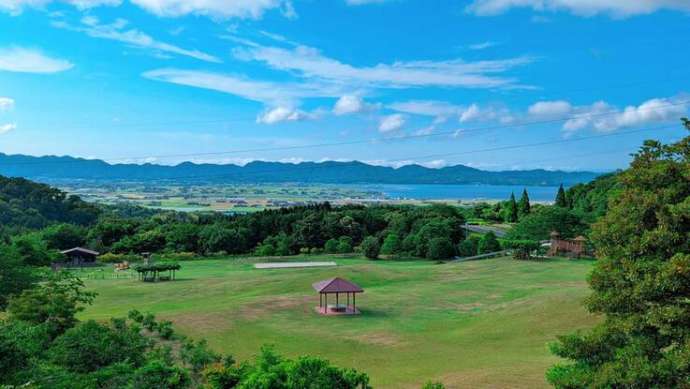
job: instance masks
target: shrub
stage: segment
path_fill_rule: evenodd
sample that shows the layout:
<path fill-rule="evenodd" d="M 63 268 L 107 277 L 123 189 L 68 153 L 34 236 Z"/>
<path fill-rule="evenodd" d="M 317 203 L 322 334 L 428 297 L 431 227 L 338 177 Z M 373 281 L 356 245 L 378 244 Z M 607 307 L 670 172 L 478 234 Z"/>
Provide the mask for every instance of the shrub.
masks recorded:
<path fill-rule="evenodd" d="M 338 247 L 339 241 L 333 238 L 326 241 L 326 242 L 324 246 L 324 251 L 329 254 L 333 254 L 338 252 Z"/>
<path fill-rule="evenodd" d="M 399 235 L 394 233 L 389 233 L 386 237 L 381 248 L 381 253 L 387 255 L 391 255 L 396 254 L 400 252 L 402 247 L 402 243 Z"/>
<path fill-rule="evenodd" d="M 501 250 L 501 246 L 497 239 L 495 234 L 492 232 L 488 232 L 482 236 L 478 243 L 478 254 L 483 254 L 495 252 Z"/>
<path fill-rule="evenodd" d="M 378 239 L 372 236 L 365 238 L 362 242 L 361 247 L 362 251 L 366 258 L 373 259 L 377 259 L 379 255 L 380 249 Z"/>
<path fill-rule="evenodd" d="M 159 334 L 162 338 L 167 340 L 172 338 L 174 334 L 174 330 L 172 326 L 172 322 L 168 321 L 160 321 L 157 326 L 157 330 Z"/>
<path fill-rule="evenodd" d="M 450 258 L 454 256 L 454 248 L 452 243 L 450 239 L 446 238 L 438 237 L 440 238 L 434 238 L 429 242 L 426 257 L 429 259 L 437 260 L 446 259 Z"/>
<path fill-rule="evenodd" d="M 141 324 L 149 331 L 153 331 L 157 328 L 157 324 L 155 319 L 155 315 L 149 312 L 144 315 Z"/>
<path fill-rule="evenodd" d="M 523 260 L 530 259 L 532 252 L 540 248 L 540 244 L 538 241 L 528 240 L 510 240 L 505 243 L 506 247 L 513 249 L 513 258 Z"/>
<path fill-rule="evenodd" d="M 341 254 L 345 254 L 352 253 L 353 251 L 353 241 L 351 237 L 347 236 L 341 236 L 338 241 L 337 249 L 337 253 Z"/>
<path fill-rule="evenodd" d="M 135 309 L 134 310 L 130 310 L 128 313 L 128 318 L 133 321 L 140 324 L 142 323 L 144 319 L 144 315 L 139 311 Z"/>
<path fill-rule="evenodd" d="M 466 239 L 461 242 L 458 246 L 458 252 L 459 256 L 463 257 L 467 257 L 474 256 L 478 254 L 478 249 L 480 237 L 475 235 L 471 235 Z"/>
<path fill-rule="evenodd" d="M 176 366 L 168 366 L 165 362 L 157 360 L 153 360 L 135 371 L 133 382 L 131 386 L 132 389 L 164 388 L 169 389 L 181 389 L 191 387 L 191 379 L 186 371 Z"/>
<path fill-rule="evenodd" d="M 139 262 L 143 260 L 143 259 L 140 255 L 132 254 L 105 253 L 105 254 L 98 256 L 98 260 L 103 263 L 120 263 L 125 261 L 130 262 Z"/>

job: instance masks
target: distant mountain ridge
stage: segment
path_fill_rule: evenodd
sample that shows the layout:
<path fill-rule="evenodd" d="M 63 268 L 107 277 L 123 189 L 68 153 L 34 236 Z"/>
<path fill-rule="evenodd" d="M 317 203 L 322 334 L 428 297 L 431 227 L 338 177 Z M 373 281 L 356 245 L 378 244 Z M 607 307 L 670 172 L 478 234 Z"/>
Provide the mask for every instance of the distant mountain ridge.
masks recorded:
<path fill-rule="evenodd" d="M 198 164 L 187 162 L 172 166 L 151 164 L 110 164 L 101 160 L 70 157 L 11 155 L 0 153 L 0 175 L 38 180 L 86 180 L 175 181 L 187 183 L 288 183 L 357 184 L 361 183 L 390 184 L 470 184 L 551 186 L 560 184 L 569 185 L 590 181 L 601 174 L 593 172 L 571 172 L 542 170 L 486 171 L 462 165 L 458 165 L 441 168 L 429 168 L 418 165 L 408 165 L 398 168 L 370 165 L 358 161 L 348 162 L 305 162 L 296 164 L 288 163 L 255 161 L 243 166 L 228 164 Z"/>

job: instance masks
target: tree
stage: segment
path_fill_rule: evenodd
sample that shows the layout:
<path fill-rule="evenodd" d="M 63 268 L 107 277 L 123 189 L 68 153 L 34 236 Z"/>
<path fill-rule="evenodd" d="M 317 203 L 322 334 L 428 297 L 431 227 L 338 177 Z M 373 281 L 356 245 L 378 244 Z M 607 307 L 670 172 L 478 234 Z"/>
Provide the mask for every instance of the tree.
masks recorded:
<path fill-rule="evenodd" d="M 537 209 L 529 215 L 521 219 L 508 233 L 508 239 L 515 239 L 548 240 L 552 231 L 557 231 L 563 238 L 573 238 L 579 235 L 584 235 L 587 230 L 587 225 L 573 212 L 566 208 L 554 206 L 545 206 Z"/>
<path fill-rule="evenodd" d="M 191 387 L 192 382 L 187 371 L 177 366 L 169 366 L 166 362 L 159 360 L 151 360 L 143 366 L 135 371 L 131 388 L 136 389 L 161 388 L 172 389 L 181 389 Z"/>
<path fill-rule="evenodd" d="M 526 189 L 523 189 L 523 192 L 521 197 L 517 205 L 518 209 L 518 218 L 520 219 L 527 215 L 531 213 L 531 208 L 530 201 L 528 193 Z"/>
<path fill-rule="evenodd" d="M 115 320 L 108 326 L 90 320 L 81 323 L 70 329 L 56 339 L 48 352 L 51 361 L 56 364 L 76 373 L 89 373 L 118 362 L 127 362 L 135 366 L 140 366 L 144 361 L 148 343 L 147 339 L 140 335 L 138 327 L 129 326 L 122 320 Z"/>
<path fill-rule="evenodd" d="M 454 256 L 454 248 L 452 242 L 449 238 L 439 237 L 431 239 L 428 246 L 428 250 L 426 254 L 426 258 L 434 260 L 439 260 L 446 259 L 450 258 Z"/>
<path fill-rule="evenodd" d="M 508 201 L 504 210 L 504 220 L 507 222 L 513 223 L 518 221 L 518 207 L 515 198 L 514 193 L 511 193 L 510 199 Z"/>
<path fill-rule="evenodd" d="M 399 253 L 401 249 L 402 245 L 401 239 L 400 239 L 399 235 L 394 233 L 389 233 L 386 237 L 381 248 L 381 253 L 385 255 L 393 255 Z"/>
<path fill-rule="evenodd" d="M 42 237 L 49 249 L 64 250 L 85 245 L 86 241 L 87 229 L 83 227 L 70 224 L 63 223 L 48 227 L 41 232 Z"/>
<path fill-rule="evenodd" d="M 337 253 L 341 254 L 345 254 L 352 253 L 353 251 L 353 240 L 351 237 L 347 236 L 341 236 L 338 241 L 337 249 Z"/>
<path fill-rule="evenodd" d="M 0 244 L 0 310 L 3 310 L 7 305 L 8 299 L 14 295 L 20 294 L 23 291 L 32 287 L 38 279 L 37 278 L 32 268 L 24 263 L 16 250 L 12 246 Z"/>
<path fill-rule="evenodd" d="M 8 307 L 10 318 L 27 322 L 35 325 L 46 324 L 49 335 L 56 337 L 77 323 L 76 314 L 84 309 L 84 304 L 91 304 L 96 294 L 92 292 L 84 291 L 84 283 L 75 276 L 67 272 L 62 272 L 50 276 L 48 281 L 34 288 L 25 290 L 20 294 L 10 299 Z"/>
<path fill-rule="evenodd" d="M 555 200 L 555 205 L 559 207 L 566 208 L 568 207 L 568 203 L 565 191 L 562 183 L 559 187 Z"/>
<path fill-rule="evenodd" d="M 467 257 L 474 256 L 478 254 L 478 248 L 480 237 L 476 235 L 471 235 L 466 239 L 461 242 L 458 247 L 458 255 L 462 257 Z"/>
<path fill-rule="evenodd" d="M 658 388 L 686 387 L 690 382 L 690 242 L 688 238 L 690 231 L 690 135 L 675 143 L 667 145 L 651 140 L 646 141 L 636 154 L 629 168 L 618 176 L 622 192 L 612 199 L 607 214 L 594 225 L 591 238 L 599 258 L 589 280 L 592 293 L 587 300 L 587 307 L 590 312 L 604 315 L 604 321 L 588 333 L 577 333 L 562 337 L 552 347 L 552 351 L 572 362 L 556 365 L 548 371 L 547 378 L 555 386 L 561 388 L 586 387 L 654 387 Z"/>
<path fill-rule="evenodd" d="M 369 236 L 364 239 L 361 245 L 362 252 L 363 252 L 366 258 L 373 259 L 377 259 L 379 255 L 380 249 L 378 239 L 372 236 Z"/>
<path fill-rule="evenodd" d="M 337 253 L 338 242 L 339 241 L 333 238 L 332 238 L 328 240 L 327 240 L 324 246 L 324 251 L 328 254 L 332 254 Z"/>
<path fill-rule="evenodd" d="M 481 238 L 478 243 L 478 254 L 483 254 L 495 252 L 501 250 L 501 246 L 497 239 L 496 235 L 490 231 L 488 233 L 484 234 Z"/>

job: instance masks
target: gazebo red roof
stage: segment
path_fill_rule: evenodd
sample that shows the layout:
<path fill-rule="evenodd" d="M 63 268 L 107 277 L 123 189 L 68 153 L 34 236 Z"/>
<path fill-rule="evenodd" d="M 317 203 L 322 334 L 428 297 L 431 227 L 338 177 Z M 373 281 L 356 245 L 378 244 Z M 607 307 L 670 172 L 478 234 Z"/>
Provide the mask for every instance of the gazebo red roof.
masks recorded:
<path fill-rule="evenodd" d="M 338 277 L 325 280 L 315 283 L 312 285 L 315 290 L 320 293 L 359 293 L 364 292 L 362 288 L 355 284 L 351 282 Z"/>

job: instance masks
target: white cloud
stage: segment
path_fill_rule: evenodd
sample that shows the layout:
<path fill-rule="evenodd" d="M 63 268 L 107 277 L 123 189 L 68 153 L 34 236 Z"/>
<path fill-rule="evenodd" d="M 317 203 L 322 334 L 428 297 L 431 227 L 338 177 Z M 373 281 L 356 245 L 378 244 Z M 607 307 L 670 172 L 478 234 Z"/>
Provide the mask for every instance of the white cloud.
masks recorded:
<path fill-rule="evenodd" d="M 18 15 L 28 8 L 33 8 L 42 9 L 54 0 L 0 0 L 0 11 L 6 12 L 12 15 Z M 79 10 L 83 10 L 101 6 L 116 6 L 120 4 L 122 0 L 62 0 L 61 2 L 70 4 L 79 9 Z"/>
<path fill-rule="evenodd" d="M 481 113 L 481 112 L 478 105 L 476 104 L 472 104 L 460 114 L 459 122 L 465 122 L 472 121 L 480 117 Z"/>
<path fill-rule="evenodd" d="M 508 123 L 514 120 L 508 108 L 497 106 L 488 106 L 482 107 L 475 103 L 468 106 L 462 105 L 457 105 L 442 101 L 430 100 L 413 100 L 405 102 L 399 102 L 388 105 L 388 108 L 401 112 L 418 115 L 435 117 L 434 124 L 444 123 L 450 117 L 457 117 L 459 121 L 463 123 L 475 121 L 485 121 L 496 120 L 502 123 Z"/>
<path fill-rule="evenodd" d="M 394 114 L 383 117 L 381 120 L 378 128 L 381 133 L 386 133 L 398 130 L 404 126 L 406 119 L 404 115 L 400 114 Z"/>
<path fill-rule="evenodd" d="M 135 4 L 158 16 L 171 17 L 177 17 L 191 14 L 194 15 L 207 16 L 216 19 L 243 18 L 246 19 L 258 19 L 262 17 L 265 12 L 274 9 L 278 9 L 287 17 L 292 18 L 296 16 L 294 9 L 291 2 L 287 0 L 130 0 Z"/>
<path fill-rule="evenodd" d="M 687 96 L 678 96 L 670 98 L 656 98 L 648 100 L 637 106 L 632 105 L 621 109 L 602 101 L 596 102 L 588 106 L 573 107 L 574 116 L 563 124 L 564 134 L 569 135 L 581 129 L 590 128 L 600 132 L 610 132 L 621 128 L 632 127 L 653 123 L 668 121 L 676 119 L 687 113 L 690 103 Z"/>
<path fill-rule="evenodd" d="M 20 72 L 29 73 L 55 73 L 65 71 L 72 68 L 73 64 L 66 60 L 53 58 L 49 57 L 37 50 L 18 47 L 12 47 L 8 48 L 0 48 L 0 71 Z"/>
<path fill-rule="evenodd" d="M 686 0 L 475 0 L 467 7 L 467 11 L 480 16 L 488 16 L 501 14 L 513 8 L 530 8 L 537 12 L 552 11 L 568 11 L 574 14 L 584 16 L 592 16 L 598 14 L 606 14 L 619 18 L 652 13 L 663 9 L 685 11 L 690 11 L 690 3 Z"/>
<path fill-rule="evenodd" d="M 112 40 L 124 43 L 142 49 L 149 49 L 159 53 L 167 53 L 180 55 L 189 57 L 208 62 L 218 63 L 223 62 L 216 57 L 200 51 L 184 49 L 174 45 L 158 41 L 146 34 L 136 29 L 125 29 L 128 23 L 125 19 L 116 19 L 113 23 L 107 24 L 101 24 L 98 18 L 91 16 L 85 16 L 81 21 L 83 26 L 72 26 L 63 22 L 52 22 L 53 26 L 83 33 L 95 38 Z"/>
<path fill-rule="evenodd" d="M 360 96 L 356 95 L 344 95 L 339 98 L 334 106 L 333 111 L 334 114 L 339 116 L 343 115 L 363 112 L 371 110 L 378 108 L 378 104 L 370 104 L 364 101 Z"/>
<path fill-rule="evenodd" d="M 4 124 L 0 125 L 0 135 L 4 134 L 15 129 L 16 129 L 16 124 L 12 123 L 7 123 L 9 124 Z"/>
<path fill-rule="evenodd" d="M 476 43 L 468 46 L 469 49 L 474 50 L 482 50 L 493 47 L 497 46 L 499 44 L 496 42 L 490 41 L 486 41 L 484 42 Z"/>
<path fill-rule="evenodd" d="M 10 110 L 14 108 L 15 102 L 14 100 L 8 97 L 0 97 L 0 112 L 2 112 Z"/>
<path fill-rule="evenodd" d="M 158 69 L 143 73 L 144 77 L 154 80 L 212 90 L 230 94 L 254 101 L 265 103 L 272 106 L 292 106 L 302 98 L 325 97 L 337 97 L 343 95 L 342 89 L 316 83 L 281 83 L 253 80 L 234 75 L 190 70 L 168 69 Z"/>
<path fill-rule="evenodd" d="M 528 113 L 533 116 L 544 117 L 557 117 L 569 114 L 573 108 L 569 102 L 561 100 L 556 101 L 541 101 L 536 103 L 532 105 L 528 108 Z"/>
<path fill-rule="evenodd" d="M 389 64 L 379 64 L 368 67 L 356 67 L 325 56 L 317 49 L 305 46 L 290 48 L 271 47 L 254 44 L 243 48 L 237 48 L 233 51 L 236 58 L 241 60 L 262 62 L 275 69 L 292 72 L 296 75 L 342 85 L 348 85 L 353 88 L 406 88 L 435 86 L 477 88 L 521 87 L 514 78 L 498 76 L 518 66 L 533 62 L 531 57 L 519 57 L 502 60 L 493 60 L 470 62 L 459 59 L 436 61 L 424 60 L 400 62 Z"/>
<path fill-rule="evenodd" d="M 264 124 L 272 124 L 289 121 L 300 121 L 314 118 L 315 115 L 296 109 L 284 106 L 279 106 L 267 110 L 263 112 L 257 117 L 256 122 Z"/>

